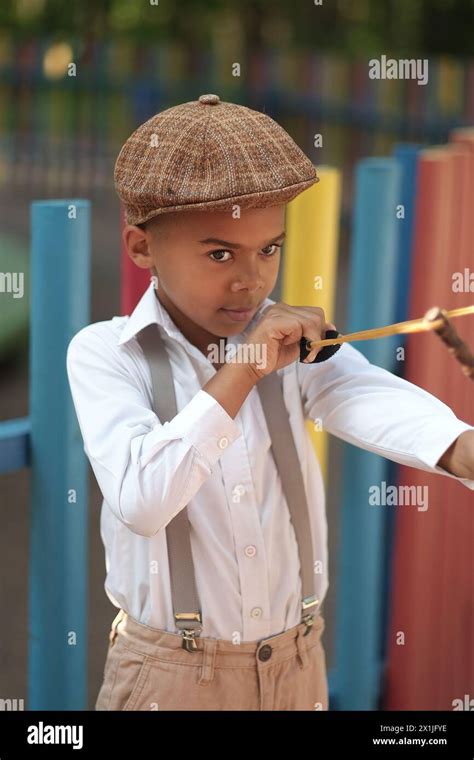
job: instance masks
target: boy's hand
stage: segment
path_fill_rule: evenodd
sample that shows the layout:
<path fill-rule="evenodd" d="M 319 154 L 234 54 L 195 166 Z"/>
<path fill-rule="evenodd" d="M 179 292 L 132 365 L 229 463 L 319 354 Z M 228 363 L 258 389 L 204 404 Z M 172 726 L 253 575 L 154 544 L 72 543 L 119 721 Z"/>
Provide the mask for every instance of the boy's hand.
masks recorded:
<path fill-rule="evenodd" d="M 260 363 L 252 362 L 250 366 L 258 380 L 276 370 L 284 367 L 299 358 L 300 352 L 300 340 L 303 336 L 310 341 L 321 340 L 327 329 L 336 329 L 335 325 L 326 322 L 323 309 L 319 307 L 301 306 L 290 306 L 281 302 L 269 306 L 263 311 L 259 322 L 248 336 L 245 344 L 264 344 L 263 353 L 264 360 Z M 312 362 L 320 349 L 314 349 L 305 360 L 306 363 Z"/>
<path fill-rule="evenodd" d="M 464 432 L 455 440 L 438 461 L 438 465 L 452 474 L 458 477 L 470 479 L 474 479 L 474 430 L 468 430 Z"/>

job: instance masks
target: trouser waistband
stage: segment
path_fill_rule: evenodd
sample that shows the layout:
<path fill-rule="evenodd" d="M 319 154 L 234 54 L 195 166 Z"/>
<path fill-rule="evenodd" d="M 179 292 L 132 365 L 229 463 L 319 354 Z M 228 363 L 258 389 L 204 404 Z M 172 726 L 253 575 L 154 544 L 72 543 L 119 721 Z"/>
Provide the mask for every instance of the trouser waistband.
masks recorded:
<path fill-rule="evenodd" d="M 118 637 L 126 648 L 142 653 L 156 659 L 181 665 L 202 665 L 202 680 L 212 679 L 214 667 L 256 668 L 277 663 L 297 654 L 302 668 L 307 666 L 307 651 L 318 643 L 325 626 L 325 620 L 320 613 L 316 615 L 308 635 L 306 625 L 301 623 L 281 633 L 253 642 L 237 642 L 200 636 L 196 638 L 197 649 L 193 653 L 182 648 L 182 635 L 154 628 L 137 621 L 121 609 L 111 625 L 110 640 L 112 647 Z"/>

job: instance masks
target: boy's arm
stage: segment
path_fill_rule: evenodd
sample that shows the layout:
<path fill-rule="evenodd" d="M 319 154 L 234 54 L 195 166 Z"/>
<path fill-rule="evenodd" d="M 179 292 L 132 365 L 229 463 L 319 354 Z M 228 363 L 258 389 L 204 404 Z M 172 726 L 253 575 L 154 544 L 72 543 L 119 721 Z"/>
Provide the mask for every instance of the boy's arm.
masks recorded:
<path fill-rule="evenodd" d="M 323 429 L 348 442 L 398 463 L 454 478 L 467 487 L 474 491 L 473 450 L 474 427 L 456 417 L 450 407 L 423 389 L 369 362 L 362 353 L 349 344 L 343 344 L 340 350 L 326 362 L 310 365 L 297 363 L 297 372 L 306 419 L 319 420 Z"/>
<path fill-rule="evenodd" d="M 449 447 L 442 456 L 438 462 L 439 466 L 458 477 L 463 478 L 474 478 L 474 430 L 467 430 L 460 435 Z"/>
<path fill-rule="evenodd" d="M 250 363 L 225 363 L 215 374 L 202 389 L 213 397 L 226 411 L 234 419 L 252 388 L 257 384 L 258 378 L 252 370 Z"/>
<path fill-rule="evenodd" d="M 87 455 L 104 498 L 116 517 L 138 535 L 151 536 L 167 525 L 176 514 L 186 506 L 212 472 L 213 467 L 226 450 L 242 433 L 234 418 L 240 404 L 253 386 L 249 378 L 243 378 L 238 370 L 230 377 L 231 369 L 220 375 L 221 370 L 208 384 L 209 393 L 202 388 L 173 419 L 163 425 L 151 408 L 151 391 L 137 366 L 144 358 L 136 340 L 121 347 L 114 345 L 115 333 L 108 342 L 94 324 L 77 333 L 69 345 L 67 355 L 67 372 L 73 400 Z M 124 352 L 129 352 L 128 361 L 124 362 Z M 237 388 L 232 391 L 234 375 Z"/>

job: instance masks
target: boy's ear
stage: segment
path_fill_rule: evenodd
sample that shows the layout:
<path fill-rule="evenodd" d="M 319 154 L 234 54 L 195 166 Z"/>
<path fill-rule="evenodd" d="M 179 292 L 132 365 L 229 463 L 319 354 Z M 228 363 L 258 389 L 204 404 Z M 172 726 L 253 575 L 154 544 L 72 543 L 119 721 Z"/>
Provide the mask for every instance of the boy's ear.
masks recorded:
<path fill-rule="evenodd" d="M 122 232 L 122 239 L 128 254 L 134 263 L 140 268 L 149 269 L 153 266 L 153 261 L 150 250 L 150 232 L 135 225 L 126 225 Z"/>

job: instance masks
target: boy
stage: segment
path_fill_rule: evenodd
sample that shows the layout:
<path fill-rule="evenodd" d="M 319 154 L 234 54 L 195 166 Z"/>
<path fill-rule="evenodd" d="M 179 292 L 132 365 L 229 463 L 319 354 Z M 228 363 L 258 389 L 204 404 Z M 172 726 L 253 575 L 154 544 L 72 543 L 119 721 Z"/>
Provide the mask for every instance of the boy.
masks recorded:
<path fill-rule="evenodd" d="M 268 297 L 277 282 L 286 203 L 319 179 L 311 162 L 280 126 L 266 115 L 223 101 L 216 95 L 202 95 L 199 100 L 167 109 L 139 127 L 123 145 L 115 169 L 116 189 L 126 208 L 125 246 L 135 265 L 153 271 L 152 282 L 130 317 L 118 317 L 83 328 L 70 343 L 67 360 L 68 376 L 86 451 L 103 494 L 101 531 L 106 553 L 106 593 L 119 611 L 112 625 L 103 682 L 96 704 L 96 710 L 328 710 L 327 674 L 321 635 L 325 624 L 320 609 L 327 589 L 326 522 L 322 474 L 303 420 L 318 417 L 326 430 L 356 445 L 399 462 L 454 478 L 474 490 L 473 427 L 457 418 L 447 406 L 427 392 L 370 363 L 349 343 L 328 360 L 308 365 L 298 362 L 300 337 L 318 341 L 330 325 L 320 308 L 276 303 Z M 177 411 L 170 413 L 172 401 L 158 414 L 168 394 L 165 368 L 170 367 Z M 238 361 L 225 361 L 215 349 L 230 348 Z"/>

